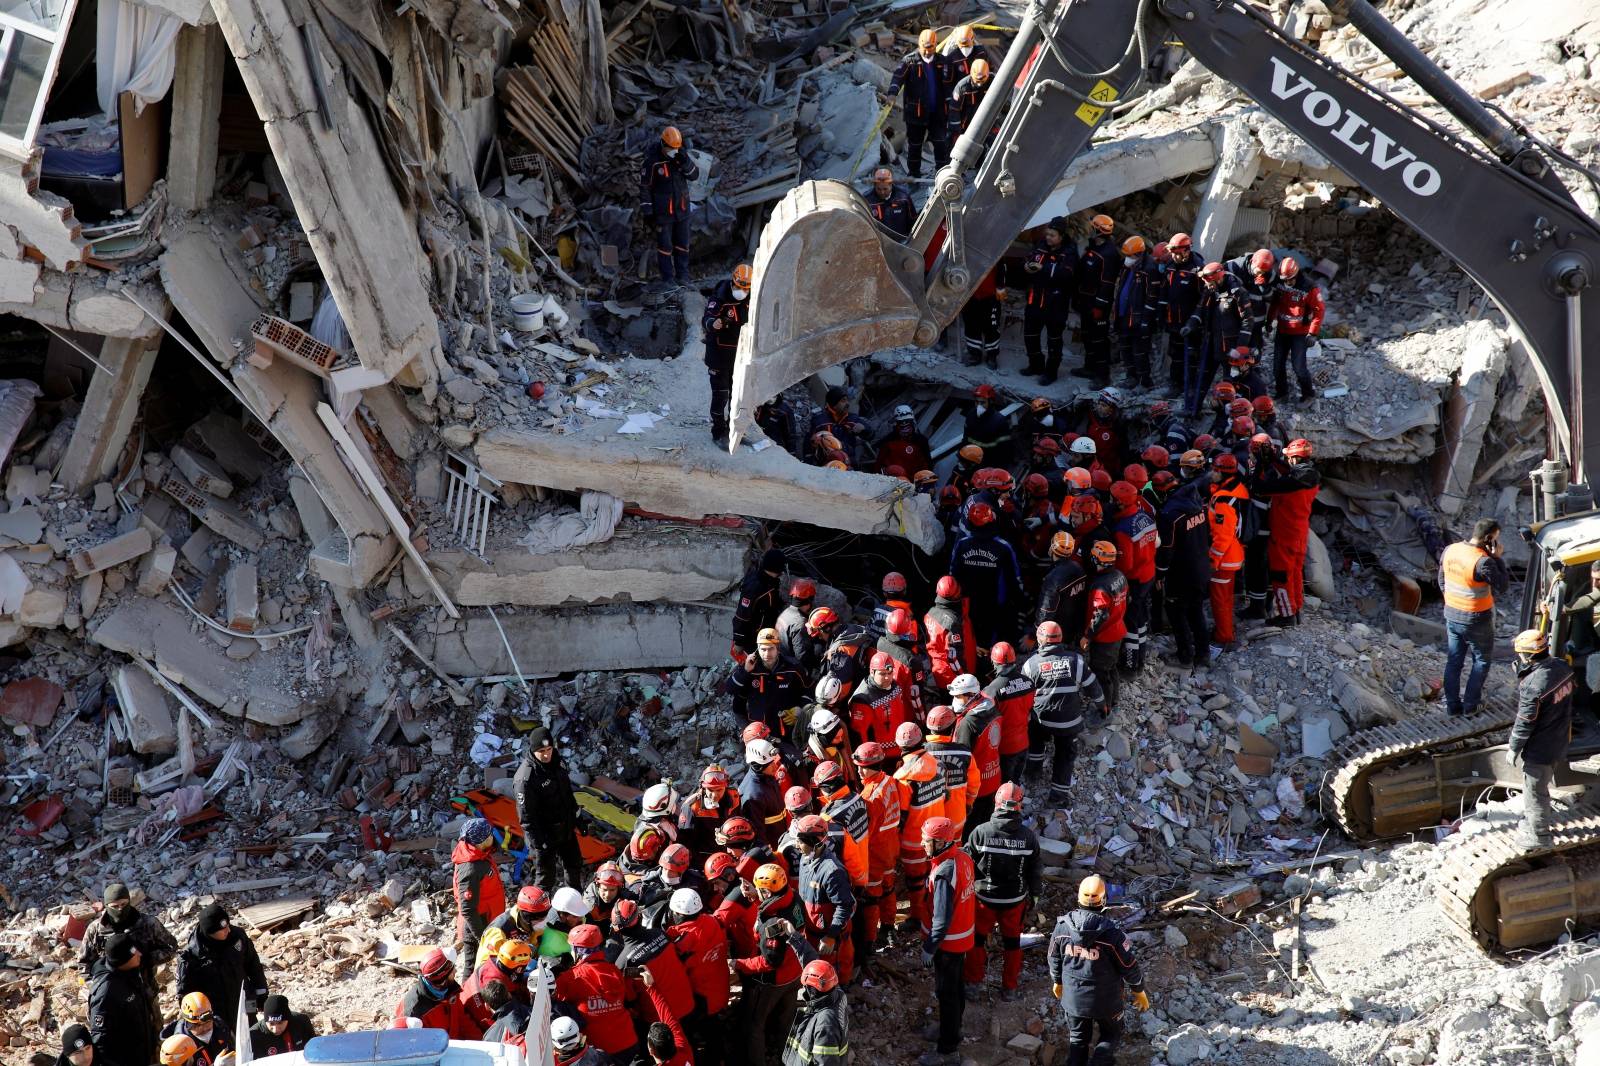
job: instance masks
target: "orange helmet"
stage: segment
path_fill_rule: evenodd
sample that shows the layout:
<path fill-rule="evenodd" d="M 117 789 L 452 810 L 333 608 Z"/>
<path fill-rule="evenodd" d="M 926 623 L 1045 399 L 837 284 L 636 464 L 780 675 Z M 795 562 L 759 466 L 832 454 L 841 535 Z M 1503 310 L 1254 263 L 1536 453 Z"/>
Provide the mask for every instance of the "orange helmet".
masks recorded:
<path fill-rule="evenodd" d="M 1220 279 L 1224 273 L 1224 268 L 1220 262 L 1213 261 L 1205 264 L 1200 271 L 1200 275 L 1202 279 L 1215 281 Z"/>
<path fill-rule="evenodd" d="M 1276 408 L 1273 399 L 1269 396 L 1263 395 L 1253 399 L 1253 410 L 1257 415 L 1272 414 Z"/>
<path fill-rule="evenodd" d="M 1254 434 L 1255 426 L 1252 418 L 1247 415 L 1242 415 L 1232 419 L 1230 426 L 1231 433 L 1237 438 L 1248 438 Z"/>
<path fill-rule="evenodd" d="M 754 885 L 758 888 L 774 893 L 782 892 L 787 886 L 788 878 L 783 868 L 775 863 L 769 863 L 758 868 L 752 880 Z"/>
<path fill-rule="evenodd" d="M 527 942 L 517 939 L 508 939 L 502 943 L 496 951 L 495 956 L 500 965 L 509 970 L 516 970 L 525 968 L 530 964 L 533 958 L 533 950 Z"/>
<path fill-rule="evenodd" d="M 1088 469 L 1080 467 L 1070 468 L 1064 472 L 1064 477 L 1069 486 L 1075 491 L 1082 491 L 1092 488 L 1092 475 Z"/>
<path fill-rule="evenodd" d="M 1091 522 L 1097 523 L 1103 518 L 1103 511 L 1099 499 L 1091 495 L 1080 495 L 1072 499 L 1070 510 L 1070 519 L 1074 527 Z"/>
<path fill-rule="evenodd" d="M 1283 456 L 1291 458 L 1310 458 L 1313 453 L 1313 445 L 1308 439 L 1300 438 L 1288 443 L 1283 450 Z"/>
<path fill-rule="evenodd" d="M 1102 234 L 1108 235 L 1114 231 L 1114 222 L 1110 216 L 1103 214 L 1096 214 L 1091 219 L 1091 225 L 1094 230 Z"/>
<path fill-rule="evenodd" d="M 1125 256 L 1135 256 L 1143 254 L 1147 248 L 1144 239 L 1140 236 L 1135 235 L 1124 241 L 1121 247 L 1121 253 Z"/>
<path fill-rule="evenodd" d="M 1100 540 L 1095 542 L 1091 549 L 1091 555 L 1094 560 L 1104 566 L 1112 565 L 1118 560 L 1119 552 L 1115 544 L 1109 541 Z"/>
<path fill-rule="evenodd" d="M 661 132 L 661 141 L 666 147 L 675 149 L 683 147 L 683 138 L 681 132 L 674 126 L 668 126 Z"/>
<path fill-rule="evenodd" d="M 747 290 L 750 288 L 753 276 L 751 267 L 747 264 L 740 264 L 732 271 L 732 283 L 734 287 Z"/>
<path fill-rule="evenodd" d="M 1298 276 L 1300 269 L 1300 265 L 1297 260 L 1291 257 L 1287 257 L 1278 264 L 1278 271 L 1280 278 L 1287 280 L 1291 280 Z"/>
<path fill-rule="evenodd" d="M 1155 260 L 1159 262 L 1168 262 L 1171 258 L 1171 252 L 1168 244 L 1164 242 L 1158 242 L 1152 249 L 1152 254 Z"/>
<path fill-rule="evenodd" d="M 815 636 L 820 634 L 825 629 L 837 623 L 839 619 L 835 611 L 827 607 L 820 607 L 812 611 L 805 624 L 805 628 L 808 634 Z"/>
<path fill-rule="evenodd" d="M 925 29 L 920 32 L 918 42 L 919 50 L 931 50 L 936 48 L 938 42 L 936 30 L 931 29 Z"/>
<path fill-rule="evenodd" d="M 966 519 L 975 527 L 984 527 L 993 523 L 996 517 L 992 508 L 986 503 L 982 501 L 975 501 L 968 509 Z"/>
<path fill-rule="evenodd" d="M 969 48 L 975 46 L 975 33 L 972 25 L 963 25 L 958 31 L 956 36 L 958 47 Z"/>
<path fill-rule="evenodd" d="M 838 976 L 835 967 L 826 960 L 818 958 L 807 963 L 802 972 L 801 985 L 818 993 L 823 994 L 831 991 L 838 986 Z"/>
<path fill-rule="evenodd" d="M 983 450 L 980 446 L 974 445 L 965 445 L 958 450 L 958 458 L 974 465 L 983 462 Z"/>
<path fill-rule="evenodd" d="M 1072 556 L 1076 549 L 1075 540 L 1069 532 L 1063 530 L 1055 533 L 1050 543 L 1049 552 L 1052 558 L 1064 558 Z"/>
<path fill-rule="evenodd" d="M 990 64 L 984 59 L 980 58 L 972 61 L 970 73 L 973 79 L 980 82 L 986 81 L 990 75 Z"/>
<path fill-rule="evenodd" d="M 1227 404 L 1227 413 L 1230 418 L 1250 415 L 1253 411 L 1254 407 L 1251 401 L 1242 397 L 1237 397 Z"/>
<path fill-rule="evenodd" d="M 1024 493 L 1031 499 L 1041 499 L 1049 496 L 1049 485 L 1047 479 L 1040 473 L 1031 473 L 1024 478 L 1023 487 Z"/>
<path fill-rule="evenodd" d="M 1123 479 L 1137 490 L 1142 489 L 1149 481 L 1149 473 L 1141 463 L 1133 463 L 1126 466 L 1123 475 Z"/>

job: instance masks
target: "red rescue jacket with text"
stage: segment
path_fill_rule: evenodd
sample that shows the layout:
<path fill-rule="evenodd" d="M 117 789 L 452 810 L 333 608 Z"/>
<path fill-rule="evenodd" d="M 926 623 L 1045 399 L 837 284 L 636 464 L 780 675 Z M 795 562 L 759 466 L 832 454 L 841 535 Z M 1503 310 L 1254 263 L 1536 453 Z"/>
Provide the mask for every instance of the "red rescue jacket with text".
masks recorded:
<path fill-rule="evenodd" d="M 635 1046 L 637 1042 L 632 1016 L 627 1006 L 629 995 L 628 983 L 619 969 L 598 954 L 562 972 L 556 979 L 555 997 L 579 1012 L 588 1043 L 613 1057 Z"/>
<path fill-rule="evenodd" d="M 708 1015 L 716 1015 L 726 1008 L 730 994 L 730 975 L 728 965 L 728 938 L 715 917 L 702 913 L 687 921 L 669 927 L 667 933 L 681 956 L 694 994 L 705 1002 Z"/>

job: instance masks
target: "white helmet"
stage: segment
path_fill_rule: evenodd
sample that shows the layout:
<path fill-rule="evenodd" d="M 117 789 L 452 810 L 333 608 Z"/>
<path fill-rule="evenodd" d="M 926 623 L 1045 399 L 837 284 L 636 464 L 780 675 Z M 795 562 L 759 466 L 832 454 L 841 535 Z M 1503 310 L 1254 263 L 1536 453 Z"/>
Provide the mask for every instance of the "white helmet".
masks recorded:
<path fill-rule="evenodd" d="M 901 404 L 894 409 L 893 418 L 894 422 L 907 421 L 915 421 L 915 416 L 913 410 L 909 405 Z"/>
<path fill-rule="evenodd" d="M 814 697 L 816 702 L 825 706 L 833 705 L 843 691 L 843 685 L 839 678 L 830 674 L 822 677 L 815 686 Z"/>
<path fill-rule="evenodd" d="M 589 908 L 580 892 L 568 885 L 557 889 L 552 900 L 552 906 L 554 910 L 564 915 L 581 918 L 587 916 Z"/>
<path fill-rule="evenodd" d="M 954 678 L 949 687 L 948 692 L 952 697 L 960 695 L 975 695 L 979 693 L 980 687 L 978 680 L 973 674 L 961 674 Z"/>
<path fill-rule="evenodd" d="M 647 818 L 655 818 L 676 813 L 678 797 L 669 784 L 659 783 L 647 789 L 643 796 L 643 815 Z"/>
<path fill-rule="evenodd" d="M 779 758 L 778 749 L 768 740 L 764 738 L 759 738 L 749 742 L 745 749 L 745 760 L 747 764 L 757 766 L 766 766 L 771 764 Z"/>
<path fill-rule="evenodd" d="M 669 901 L 669 908 L 672 912 L 688 916 L 699 914 L 703 908 L 703 902 L 699 893 L 694 888 L 680 888 L 673 892 Z"/>
<path fill-rule="evenodd" d="M 1098 393 L 1096 398 L 1120 410 L 1124 405 L 1124 398 L 1122 392 L 1114 386 L 1107 386 Z"/>
<path fill-rule="evenodd" d="M 552 1021 L 550 1031 L 551 1039 L 555 1049 L 565 1053 L 574 1051 L 582 1046 L 584 1038 L 578 1023 L 572 1018 L 565 1016 L 558 1016 Z"/>
<path fill-rule="evenodd" d="M 1097 454 L 1097 447 L 1093 439 L 1087 436 L 1080 436 L 1072 441 L 1069 449 L 1071 453 L 1081 455 L 1092 455 Z"/>
<path fill-rule="evenodd" d="M 830 734 L 839 728 L 842 723 L 840 718 L 832 710 L 825 708 L 820 708 L 813 715 L 810 721 L 810 729 L 813 733 L 824 736 Z"/>

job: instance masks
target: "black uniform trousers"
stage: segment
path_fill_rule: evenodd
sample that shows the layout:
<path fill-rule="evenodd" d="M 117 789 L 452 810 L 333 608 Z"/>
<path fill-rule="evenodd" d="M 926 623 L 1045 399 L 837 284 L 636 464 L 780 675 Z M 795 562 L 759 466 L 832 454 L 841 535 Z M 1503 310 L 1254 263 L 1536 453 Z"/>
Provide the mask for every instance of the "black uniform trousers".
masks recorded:
<path fill-rule="evenodd" d="M 1121 1039 L 1123 1028 L 1121 1015 L 1111 1018 L 1095 1019 L 1069 1016 L 1070 1032 L 1066 1066 L 1114 1066 L 1116 1049 Z M 1095 1030 L 1098 1026 L 1098 1042 L 1095 1041 Z"/>
<path fill-rule="evenodd" d="M 960 1049 L 966 996 L 963 975 L 965 953 L 939 950 L 934 953 L 935 993 L 939 1011 L 937 1050 L 942 1054 L 952 1054 Z"/>

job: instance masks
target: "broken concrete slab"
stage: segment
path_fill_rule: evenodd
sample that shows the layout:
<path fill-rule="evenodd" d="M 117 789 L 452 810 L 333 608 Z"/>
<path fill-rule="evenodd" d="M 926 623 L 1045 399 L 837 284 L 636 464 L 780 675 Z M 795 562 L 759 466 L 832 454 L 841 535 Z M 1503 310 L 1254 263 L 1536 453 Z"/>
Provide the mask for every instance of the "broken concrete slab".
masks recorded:
<path fill-rule="evenodd" d="M 153 597 L 163 592 L 171 581 L 177 560 L 177 550 L 166 542 L 155 546 L 144 558 L 141 562 L 136 582 L 136 590 L 143 595 Z M 86 608 L 85 614 L 93 613 Z"/>
<path fill-rule="evenodd" d="M 12 682 L 0 690 L 0 718 L 19 725 L 30 725 L 36 727 L 49 726 L 64 698 L 63 688 L 46 678 L 35 676 Z"/>
<path fill-rule="evenodd" d="M 287 758 L 296 761 L 302 760 L 313 754 L 337 729 L 340 720 L 337 715 L 327 712 L 320 712 L 304 719 L 292 730 L 280 738 L 278 742 L 280 749 Z"/>
<path fill-rule="evenodd" d="M 1212 167 L 1218 156 L 1209 121 L 1160 136 L 1132 136 L 1102 142 L 1074 159 L 1059 182 L 1028 223 L 1029 227 L 1042 225 L 1054 217 L 1066 215 Z"/>
<path fill-rule="evenodd" d="M 84 492 L 95 482 L 108 478 L 130 434 L 159 349 L 160 329 L 149 323 L 146 335 L 129 338 L 106 337 L 100 347 L 97 358 L 110 372 L 97 372 L 92 379 L 60 468 L 60 481 L 74 492 Z"/>
<path fill-rule="evenodd" d="M 1498 388 L 1507 368 L 1508 336 L 1485 320 L 1470 323 L 1464 347 L 1460 349 L 1456 383 L 1445 402 L 1443 422 L 1443 447 L 1433 457 L 1433 488 L 1439 509 L 1446 515 L 1458 515 L 1472 490 L 1473 475 L 1484 444 L 1484 436 L 1496 407 Z"/>
<path fill-rule="evenodd" d="M 110 650 L 151 660 L 163 674 L 212 706 L 223 708 L 234 694 L 233 679 L 239 670 L 214 643 L 196 638 L 190 629 L 188 616 L 162 602 L 139 596 L 125 596 L 111 612 L 89 630 L 89 640 Z"/>
<path fill-rule="evenodd" d="M 238 507 L 227 501 L 220 500 L 198 490 L 179 474 L 174 471 L 168 473 L 159 486 L 160 490 L 175 500 L 210 529 L 250 552 L 258 552 L 265 542 L 265 537 Z"/>
<path fill-rule="evenodd" d="M 237 420 L 220 412 L 212 411 L 185 430 L 185 440 L 205 450 L 227 474 L 248 484 L 257 481 L 276 465 L 272 457 L 257 443 Z"/>
<path fill-rule="evenodd" d="M 136 558 L 150 551 L 153 546 L 150 532 L 141 526 L 130 531 L 113 537 L 75 553 L 69 558 L 75 576 L 80 577 L 112 567 Z"/>
<path fill-rule="evenodd" d="M 7 540 L 19 545 L 31 545 L 39 542 L 43 534 L 44 524 L 37 508 L 33 506 L 20 506 L 5 514 L 0 514 L 0 539 Z"/>
<path fill-rule="evenodd" d="M 20 625 L 42 628 L 55 628 L 61 626 L 65 618 L 68 601 L 68 591 L 63 585 L 42 583 L 34 581 L 22 596 L 21 604 L 16 613 L 14 621 Z"/>
<path fill-rule="evenodd" d="M 728 629 L 733 609 L 709 606 L 685 607 L 638 606 L 498 613 L 524 676 L 549 676 L 576 671 L 654 667 L 711 666 L 726 662 Z M 510 674 L 514 669 L 492 618 L 475 612 L 444 632 L 418 635 L 419 646 L 447 673 L 458 678 Z"/>
<path fill-rule="evenodd" d="M 1234 118 L 1211 126 L 1216 146 L 1216 164 L 1209 177 L 1192 234 L 1196 247 L 1202 249 L 1208 257 L 1221 258 L 1227 254 L 1227 242 L 1234 229 L 1234 222 L 1244 198 L 1259 173 L 1263 153 L 1260 143 L 1242 119 Z"/>
<path fill-rule="evenodd" d="M 199 490 L 220 498 L 230 497 L 234 489 L 233 483 L 219 463 L 209 457 L 181 445 L 174 445 L 169 454 L 174 464 L 187 480 Z"/>
<path fill-rule="evenodd" d="M 129 733 L 130 745 L 138 754 L 172 755 L 177 749 L 177 730 L 172 704 L 167 692 L 143 670 L 131 663 L 119 668 L 114 678 L 113 689 Z"/>

